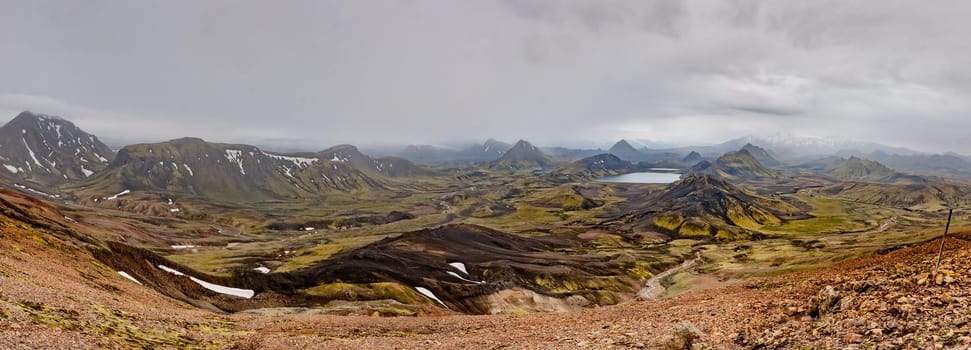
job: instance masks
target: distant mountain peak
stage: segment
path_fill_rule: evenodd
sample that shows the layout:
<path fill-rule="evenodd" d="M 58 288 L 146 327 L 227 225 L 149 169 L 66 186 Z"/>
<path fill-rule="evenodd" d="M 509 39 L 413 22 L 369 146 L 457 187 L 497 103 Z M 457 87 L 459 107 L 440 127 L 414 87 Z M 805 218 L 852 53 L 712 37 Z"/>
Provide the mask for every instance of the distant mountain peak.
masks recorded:
<path fill-rule="evenodd" d="M 761 147 L 748 143 L 741 149 L 747 152 L 757 160 L 761 164 L 765 166 L 772 167 L 778 167 L 783 164 L 773 157 L 769 151 Z"/>
<path fill-rule="evenodd" d="M 33 112 L 34 111 L 25 110 L 20 113 L 13 119 L 10 121 L 25 120 L 33 121 L 36 120 L 49 120 L 47 119 L 67 121 L 61 117 L 57 116 Z"/>
<path fill-rule="evenodd" d="M 537 167 L 546 168 L 554 163 L 552 158 L 544 153 L 537 147 L 525 140 L 519 140 L 515 145 L 503 154 L 503 155 L 494 165 L 505 168 L 522 168 Z"/>
<path fill-rule="evenodd" d="M 622 159 L 630 161 L 639 161 L 645 159 L 645 154 L 631 145 L 627 140 L 621 139 L 612 146 L 608 151 L 608 153 L 612 154 Z"/>
<path fill-rule="evenodd" d="M 697 174 L 707 174 L 714 175 L 725 178 L 749 178 L 770 177 L 775 175 L 775 172 L 765 167 L 746 149 L 742 149 L 737 151 L 724 154 L 713 162 L 705 160 L 701 161 L 691 168 L 690 172 Z"/>
<path fill-rule="evenodd" d="M 699 162 L 703 160 L 703 157 L 699 153 L 695 151 L 691 151 L 689 154 L 682 159 L 682 162 L 688 164 L 695 163 Z"/>
<path fill-rule="evenodd" d="M 20 113 L 9 122 L 0 127 L 0 176 L 33 181 L 44 186 L 55 185 L 73 180 L 83 179 L 106 167 L 109 161 L 113 156 L 113 152 L 93 135 L 87 133 L 77 127 L 71 122 L 61 118 L 29 111 L 25 111 Z"/>

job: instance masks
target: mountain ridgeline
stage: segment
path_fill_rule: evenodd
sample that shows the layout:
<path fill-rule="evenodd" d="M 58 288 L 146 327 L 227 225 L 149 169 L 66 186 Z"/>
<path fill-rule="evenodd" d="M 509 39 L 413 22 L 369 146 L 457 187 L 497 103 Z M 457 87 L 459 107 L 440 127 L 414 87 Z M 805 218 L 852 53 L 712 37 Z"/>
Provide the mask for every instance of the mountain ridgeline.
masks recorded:
<path fill-rule="evenodd" d="M 105 168 L 114 155 L 111 149 L 92 135 L 85 132 L 69 121 L 56 117 L 24 111 L 0 128 L 0 177 L 18 181 L 25 181 L 42 188 L 47 188 L 68 182 L 84 179 Z"/>
<path fill-rule="evenodd" d="M 502 157 L 503 154 L 514 146 L 494 139 L 489 139 L 483 143 L 474 145 L 461 149 L 450 149 L 427 145 L 411 145 L 404 148 L 398 155 L 403 158 L 416 162 L 426 164 L 438 164 L 458 162 L 469 162 L 473 163 L 495 161 Z"/>
<path fill-rule="evenodd" d="M 339 145 L 317 153 L 281 154 L 271 153 L 249 145 L 211 143 L 195 138 L 184 138 L 161 143 L 129 145 L 123 148 L 107 168 L 80 185 L 80 193 L 107 194 L 123 191 L 155 191 L 190 194 L 223 201 L 256 201 L 273 199 L 314 197 L 335 191 L 348 192 L 387 190 L 387 179 L 404 176 L 424 176 L 432 173 L 404 159 L 392 157 L 374 159 L 360 153 L 353 145 Z"/>

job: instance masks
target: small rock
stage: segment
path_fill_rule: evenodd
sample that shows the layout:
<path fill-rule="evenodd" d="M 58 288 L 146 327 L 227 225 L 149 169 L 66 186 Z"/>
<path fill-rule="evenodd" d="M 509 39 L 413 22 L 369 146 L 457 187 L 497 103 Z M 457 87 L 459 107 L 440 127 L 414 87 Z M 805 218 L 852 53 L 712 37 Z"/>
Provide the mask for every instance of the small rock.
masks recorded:
<path fill-rule="evenodd" d="M 850 344 L 857 344 L 862 342 L 863 336 L 859 334 L 855 333 L 848 333 L 844 338 L 844 342 Z"/>

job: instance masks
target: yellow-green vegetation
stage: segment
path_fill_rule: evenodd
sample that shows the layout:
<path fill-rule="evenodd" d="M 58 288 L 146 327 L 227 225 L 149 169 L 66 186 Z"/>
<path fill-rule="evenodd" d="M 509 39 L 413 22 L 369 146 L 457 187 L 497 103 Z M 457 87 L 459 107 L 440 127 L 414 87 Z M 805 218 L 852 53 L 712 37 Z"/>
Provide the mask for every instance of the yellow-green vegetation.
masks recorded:
<path fill-rule="evenodd" d="M 800 195 L 796 198 L 809 204 L 812 208 L 810 214 L 814 217 L 807 219 L 795 220 L 773 225 L 764 225 L 764 229 L 769 232 L 788 235 L 799 234 L 817 234 L 860 231 L 873 228 L 878 225 L 879 221 L 892 215 L 892 210 L 882 208 L 870 205 L 854 203 L 849 203 L 829 198 Z"/>
<path fill-rule="evenodd" d="M 532 281 L 537 285 L 553 293 L 565 293 L 582 291 L 601 290 L 620 291 L 631 290 L 631 285 L 615 276 L 599 277 L 579 279 L 574 276 L 562 274 L 557 274 L 552 276 L 536 276 Z"/>
<path fill-rule="evenodd" d="M 543 207 L 561 209 L 567 211 L 585 210 L 593 208 L 598 205 L 593 199 L 582 196 L 573 185 L 564 185 L 534 192 L 522 200 L 526 202 Z"/>
<path fill-rule="evenodd" d="M 166 257 L 175 262 L 192 268 L 198 271 L 218 276 L 231 276 L 231 270 L 242 266 L 242 261 L 246 261 L 250 253 L 243 250 L 232 250 L 224 248 L 199 248 L 196 253 L 171 255 Z"/>
<path fill-rule="evenodd" d="M 514 212 L 504 216 L 489 218 L 471 218 L 464 220 L 469 223 L 478 224 L 514 231 L 522 231 L 529 230 L 538 225 L 548 225 L 569 219 L 569 214 L 565 213 L 559 209 L 554 209 L 544 208 L 523 204 L 518 204 Z"/>
<path fill-rule="evenodd" d="M 782 221 L 774 215 L 753 205 L 747 205 L 733 202 L 728 206 L 726 215 L 735 225 L 743 228 L 755 230 L 767 225 L 779 225 Z"/>
<path fill-rule="evenodd" d="M 301 290 L 303 293 L 332 300 L 379 300 L 388 299 L 397 301 L 401 303 L 414 305 L 421 304 L 430 303 L 429 299 L 411 288 L 398 283 L 389 282 L 385 282 L 365 284 L 335 283 L 322 284 L 311 288 Z M 403 309 L 398 314 L 413 315 L 414 311 Z"/>
<path fill-rule="evenodd" d="M 678 228 L 685 222 L 685 218 L 681 216 L 661 215 L 654 218 L 653 221 L 654 225 L 665 230 L 672 232 L 677 232 Z"/>
<path fill-rule="evenodd" d="M 144 321 L 138 316 L 97 304 L 90 304 L 90 310 L 71 310 L 33 302 L 0 299 L 0 318 L 14 319 L 26 319 L 37 324 L 69 331 L 92 332 L 110 340 L 110 342 L 132 348 L 165 348 L 214 349 L 224 345 L 219 336 L 235 336 L 248 334 L 233 330 L 233 325 L 227 321 L 215 319 L 206 323 L 191 323 L 187 325 L 184 321 L 173 322 L 167 325 L 164 321 Z M 210 340 L 195 339 L 183 335 L 185 326 L 204 335 L 216 335 Z M 95 317 L 82 314 L 82 312 L 93 312 Z"/>
<path fill-rule="evenodd" d="M 692 218 L 684 222 L 677 231 L 679 237 L 691 239 L 692 238 L 706 238 L 712 236 L 713 228 L 708 222 L 703 221 L 698 218 Z"/>
<path fill-rule="evenodd" d="M 700 271 L 735 278 L 763 276 L 821 268 L 841 260 L 868 255 L 882 248 L 914 244 L 940 236 L 943 232 L 941 228 L 923 229 L 888 230 L 884 232 L 837 233 L 820 235 L 816 234 L 725 244 L 714 244 L 700 241 L 695 243 L 702 249 L 705 264 L 696 268 Z M 955 225 L 951 228 L 956 231 L 969 229 Z"/>
<path fill-rule="evenodd" d="M 659 270 L 655 265 L 655 263 L 644 261 L 635 261 L 628 266 L 630 267 L 624 267 L 623 270 L 630 276 L 640 280 L 645 280 L 655 275 L 655 272 Z"/>
<path fill-rule="evenodd" d="M 316 263 L 323 261 L 344 250 L 363 246 L 386 237 L 387 236 L 355 236 L 343 238 L 336 238 L 330 243 L 316 245 L 299 249 L 285 257 L 285 264 L 276 270 L 279 272 L 291 271 L 312 266 Z"/>

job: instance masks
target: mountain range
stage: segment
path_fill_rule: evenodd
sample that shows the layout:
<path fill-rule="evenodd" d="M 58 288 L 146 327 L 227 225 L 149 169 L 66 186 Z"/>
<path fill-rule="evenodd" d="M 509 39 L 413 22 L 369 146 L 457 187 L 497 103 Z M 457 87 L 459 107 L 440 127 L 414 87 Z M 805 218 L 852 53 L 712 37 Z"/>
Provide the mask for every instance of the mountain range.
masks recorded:
<path fill-rule="evenodd" d="M 76 186 L 75 192 L 96 195 L 118 193 L 124 191 L 156 191 L 189 194 L 225 201 L 256 201 L 272 199 L 309 197 L 322 195 L 332 191 L 350 192 L 386 189 L 384 179 L 405 176 L 423 176 L 433 173 L 404 159 L 392 157 L 373 159 L 359 152 L 354 146 L 340 145 L 315 153 L 280 154 L 268 152 L 249 145 L 211 143 L 197 138 L 183 138 L 159 143 L 130 145 L 121 149 L 107 168 Z"/>
<path fill-rule="evenodd" d="M 323 196 L 333 192 L 392 191 L 394 179 L 437 175 L 437 170 L 415 163 L 450 163 L 484 164 L 493 169 L 551 171 L 562 180 L 579 179 L 659 167 L 681 168 L 690 173 L 708 174 L 734 180 L 769 177 L 793 163 L 780 160 L 799 152 L 804 155 L 854 145 L 863 150 L 876 149 L 870 155 L 854 156 L 842 161 L 825 157 L 807 163 L 837 179 L 889 183 L 922 183 L 921 177 L 895 171 L 899 168 L 910 173 L 949 176 L 971 176 L 971 161 L 956 155 L 927 155 L 870 144 L 799 139 L 794 140 L 745 138 L 714 146 L 663 150 L 638 148 L 626 140 L 617 141 L 608 151 L 556 147 L 540 148 L 522 139 L 512 145 L 493 139 L 458 150 L 427 146 L 407 146 L 396 156 L 372 158 L 351 145 L 340 145 L 318 152 L 279 153 L 267 151 L 251 145 L 213 143 L 194 138 L 185 138 L 157 143 L 129 145 L 115 153 L 97 138 L 62 118 L 24 111 L 0 128 L 0 179 L 38 193 L 54 193 L 61 187 L 90 199 L 106 198 L 124 191 L 142 191 L 179 193 L 227 201 L 255 201 Z M 714 151 L 734 145 L 739 147 L 711 156 Z M 861 152 L 843 150 L 841 154 Z M 884 153 L 895 150 L 903 153 L 897 154 Z M 780 148 L 765 148 L 766 143 Z"/>

